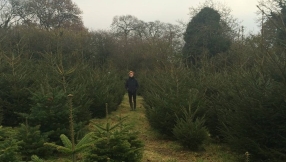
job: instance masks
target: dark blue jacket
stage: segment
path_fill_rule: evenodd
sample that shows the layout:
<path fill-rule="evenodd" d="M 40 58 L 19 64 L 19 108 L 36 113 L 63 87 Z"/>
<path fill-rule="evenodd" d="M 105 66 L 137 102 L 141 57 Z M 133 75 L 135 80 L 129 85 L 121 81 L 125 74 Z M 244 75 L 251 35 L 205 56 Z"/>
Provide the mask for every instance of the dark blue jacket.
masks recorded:
<path fill-rule="evenodd" d="M 136 90 L 137 90 L 139 86 L 137 81 L 134 77 L 130 77 L 126 80 L 125 87 L 128 92 L 136 92 Z"/>

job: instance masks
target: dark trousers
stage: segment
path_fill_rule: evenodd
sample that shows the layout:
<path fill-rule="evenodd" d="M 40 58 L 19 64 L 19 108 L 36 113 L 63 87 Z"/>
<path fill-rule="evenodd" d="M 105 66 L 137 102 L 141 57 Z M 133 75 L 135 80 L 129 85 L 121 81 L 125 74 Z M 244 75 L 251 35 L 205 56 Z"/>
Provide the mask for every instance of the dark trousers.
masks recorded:
<path fill-rule="evenodd" d="M 130 92 L 128 91 L 129 102 L 130 104 L 131 109 L 135 110 L 136 108 L 136 91 L 134 92 Z M 132 102 L 133 100 L 133 104 Z"/>

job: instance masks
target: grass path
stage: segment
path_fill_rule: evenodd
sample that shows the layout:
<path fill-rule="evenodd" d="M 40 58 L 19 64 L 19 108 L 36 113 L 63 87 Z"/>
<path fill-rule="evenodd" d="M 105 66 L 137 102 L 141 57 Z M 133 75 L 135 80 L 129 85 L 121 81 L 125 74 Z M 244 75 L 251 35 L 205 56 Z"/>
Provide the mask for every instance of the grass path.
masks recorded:
<path fill-rule="evenodd" d="M 143 98 L 140 96 L 137 97 L 137 111 L 130 111 L 128 99 L 128 95 L 125 95 L 123 100 L 116 111 L 111 113 L 108 117 L 113 121 L 117 121 L 119 115 L 123 117 L 128 116 L 126 123 L 134 125 L 134 129 L 139 132 L 139 139 L 143 141 L 145 145 L 143 157 L 142 162 L 232 162 L 236 161 L 233 155 L 230 154 L 227 149 L 219 145 L 212 144 L 205 147 L 206 151 L 200 152 L 193 152 L 183 149 L 177 142 L 164 139 L 161 135 L 158 134 L 155 130 L 151 128 L 145 116 L 145 109 L 143 106 Z M 94 119 L 93 122 L 103 122 L 106 120 L 100 119 Z"/>

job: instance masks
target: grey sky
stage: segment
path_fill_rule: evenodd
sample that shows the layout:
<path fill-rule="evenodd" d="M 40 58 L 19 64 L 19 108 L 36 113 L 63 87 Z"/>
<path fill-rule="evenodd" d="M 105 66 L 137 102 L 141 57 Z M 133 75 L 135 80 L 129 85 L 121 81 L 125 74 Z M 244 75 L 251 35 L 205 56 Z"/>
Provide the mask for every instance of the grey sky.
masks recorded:
<path fill-rule="evenodd" d="M 146 22 L 158 20 L 162 22 L 176 24 L 177 20 L 180 20 L 184 22 L 188 22 L 190 17 L 189 14 L 189 7 L 197 7 L 201 3 L 205 2 L 205 0 L 73 0 L 83 12 L 82 16 L 84 23 L 86 27 L 92 30 L 100 30 L 98 29 L 108 30 L 112 22 L 113 16 L 131 15 L 137 17 L 137 18 Z M 214 0 L 214 2 L 219 2 L 224 4 L 232 10 L 232 15 L 240 21 L 241 25 L 245 26 L 246 32 L 258 32 L 259 30 L 256 20 L 258 17 L 256 14 L 257 9 L 256 6 L 258 4 L 257 0 Z"/>

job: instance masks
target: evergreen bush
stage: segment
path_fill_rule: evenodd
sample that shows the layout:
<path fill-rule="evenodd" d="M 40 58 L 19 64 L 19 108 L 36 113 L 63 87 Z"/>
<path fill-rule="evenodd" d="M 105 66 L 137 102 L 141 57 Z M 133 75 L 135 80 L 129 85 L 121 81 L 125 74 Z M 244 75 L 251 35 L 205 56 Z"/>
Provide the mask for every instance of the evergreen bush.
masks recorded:
<path fill-rule="evenodd" d="M 142 95 L 144 98 L 147 118 L 151 126 L 156 129 L 160 132 L 167 135 L 171 137 L 173 136 L 173 129 L 176 124 L 177 116 L 181 118 L 183 114 L 181 110 L 182 107 L 187 107 L 192 106 L 194 111 L 196 110 L 198 106 L 202 106 L 204 99 L 199 89 L 194 88 L 197 82 L 194 78 L 195 74 L 183 68 L 173 68 L 170 74 L 168 71 L 155 71 L 147 75 L 144 83 L 147 88 L 143 90 Z M 197 95 L 195 99 L 191 99 L 194 96 L 193 91 L 197 91 Z"/>
<path fill-rule="evenodd" d="M 33 87 L 33 79 L 27 76 L 31 74 L 29 70 L 32 66 L 29 65 L 30 61 L 24 61 L 20 59 L 20 56 L 16 56 L 15 57 L 13 53 L 12 56 L 5 56 L 5 62 L 3 61 L 1 65 L 2 67 L 0 72 L 4 75 L 0 79 L 0 86 L 2 87 L 0 93 L 0 104 L 2 108 L 3 118 L 2 122 L 3 126 L 18 126 L 19 123 L 24 122 L 24 119 L 20 117 L 17 113 L 29 113 L 30 107 L 31 102 L 29 98 L 31 95 L 27 88 Z"/>
<path fill-rule="evenodd" d="M 76 156 L 76 155 L 92 145 L 92 140 L 91 138 L 93 134 L 92 132 L 87 134 L 80 140 L 76 143 L 75 137 L 74 126 L 74 115 L 73 102 L 72 100 L 74 96 L 73 94 L 70 94 L 66 97 L 68 97 L 69 102 L 69 122 L 70 130 L 69 128 L 71 141 L 66 135 L 62 134 L 61 133 L 60 138 L 64 146 L 61 146 L 54 143 L 47 143 L 43 144 L 57 149 L 57 151 L 68 154 L 72 155 L 71 156 L 72 161 L 75 162 L 77 157 Z"/>
<path fill-rule="evenodd" d="M 69 129 L 69 111 L 67 103 L 67 99 L 65 94 L 66 93 L 61 90 L 55 89 L 50 89 L 46 90 L 42 89 L 42 90 L 32 93 L 32 97 L 31 98 L 32 102 L 31 107 L 31 112 L 29 115 L 29 120 L 32 125 L 32 126 L 39 125 L 40 125 L 40 131 L 43 133 L 47 133 L 51 134 L 49 136 L 50 140 L 54 141 L 58 141 L 58 137 L 62 134 L 67 134 Z"/>
<path fill-rule="evenodd" d="M 18 142 L 15 138 L 14 140 L 15 132 L 16 131 L 11 128 L 2 128 L 2 126 L 0 126 L 0 161 L 6 162 L 20 162 L 21 157 L 19 153 L 20 149 L 21 149 L 19 146 L 19 140 Z"/>
<path fill-rule="evenodd" d="M 182 118 L 177 117 L 176 125 L 173 129 L 173 133 L 176 139 L 185 147 L 191 150 L 197 151 L 201 148 L 203 143 L 209 138 L 209 134 L 207 129 L 204 124 L 206 119 L 202 118 L 195 118 L 195 113 L 197 112 L 192 112 L 190 107 L 189 110 L 183 109 L 184 114 Z"/>
<path fill-rule="evenodd" d="M 253 72 L 244 73 L 242 77 L 240 74 L 234 75 L 230 82 L 229 87 L 220 93 L 220 97 L 216 104 L 219 110 L 219 120 L 223 123 L 222 131 L 221 131 L 227 142 L 233 149 L 243 152 L 248 151 L 254 158 L 266 160 L 267 159 L 286 159 L 285 145 L 286 141 L 283 136 L 286 132 L 285 125 L 282 121 L 286 121 L 285 107 L 286 109 L 285 98 L 285 85 L 275 81 L 267 76 L 258 76 L 261 74 Z"/>
<path fill-rule="evenodd" d="M 21 148 L 19 151 L 22 157 L 22 160 L 27 161 L 27 160 L 31 160 L 31 156 L 33 155 L 37 155 L 41 157 L 46 157 L 52 154 L 52 150 L 44 146 L 44 143 L 48 141 L 48 133 L 44 134 L 40 132 L 40 126 L 38 126 L 32 127 L 26 124 L 21 124 L 21 126 L 17 129 L 17 133 L 15 137 L 15 139 L 18 141 L 22 141 L 19 143 L 19 147 Z"/>
<path fill-rule="evenodd" d="M 82 81 L 86 86 L 86 90 L 85 95 L 87 95 L 92 101 L 91 105 L 90 106 L 90 110 L 92 114 L 93 117 L 97 117 L 101 118 L 106 116 L 105 105 L 107 102 L 109 107 L 108 110 L 109 112 L 114 111 L 116 110 L 118 106 L 121 102 L 125 93 L 124 84 L 120 77 L 116 72 L 116 71 L 112 69 L 108 69 L 106 70 L 89 70 L 85 77 Z"/>
<path fill-rule="evenodd" d="M 44 162 L 44 160 L 40 159 L 38 156 L 34 155 L 31 156 L 31 161 L 29 162 Z"/>
<path fill-rule="evenodd" d="M 127 125 L 123 125 L 123 118 L 117 124 L 111 125 L 108 120 L 105 127 L 98 125 L 94 125 L 97 130 L 95 133 L 94 144 L 89 151 L 88 151 L 84 161 L 87 162 L 93 162 L 95 161 L 102 162 L 111 161 L 109 162 L 127 161 L 138 162 L 142 159 L 143 153 L 143 144 L 138 138 L 138 133 L 133 131 L 131 127 Z"/>
<path fill-rule="evenodd" d="M 20 157 L 18 153 L 20 148 L 18 144 L 18 143 L 19 142 L 14 139 L 7 139 L 3 141 L 0 141 L 0 151 L 1 149 L 0 156 L 0 161 L 16 162 L 20 162 Z"/>
<path fill-rule="evenodd" d="M 62 153 L 67 154 L 72 156 L 72 161 L 75 162 L 77 157 L 76 156 L 77 154 L 82 153 L 94 143 L 92 143 L 92 139 L 93 133 L 92 132 L 87 134 L 83 137 L 83 138 L 79 140 L 76 144 L 71 141 L 66 135 L 62 134 L 60 137 L 61 140 L 63 144 L 63 146 L 59 145 L 57 145 L 54 143 L 45 143 L 44 145 L 49 147 L 54 148 L 58 151 Z"/>

